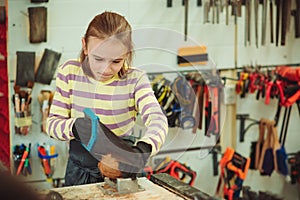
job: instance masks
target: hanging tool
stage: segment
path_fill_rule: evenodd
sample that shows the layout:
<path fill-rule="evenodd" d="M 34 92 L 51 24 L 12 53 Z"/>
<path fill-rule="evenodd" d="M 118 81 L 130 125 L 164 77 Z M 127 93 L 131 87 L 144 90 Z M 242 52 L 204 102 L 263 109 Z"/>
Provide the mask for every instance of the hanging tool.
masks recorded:
<path fill-rule="evenodd" d="M 262 176 L 271 176 L 274 170 L 275 170 L 274 153 L 273 154 L 274 149 L 273 148 L 275 147 L 273 143 L 274 143 L 273 136 L 273 132 L 272 128 L 274 125 L 274 121 L 268 120 L 266 120 L 265 123 L 265 128 L 263 129 L 267 129 L 267 135 L 264 139 L 262 143 L 263 144 L 261 149 L 260 150 L 260 155 L 258 168 Z"/>
<path fill-rule="evenodd" d="M 286 35 L 287 31 L 288 15 L 291 15 L 288 12 L 288 7 L 289 7 L 288 5 L 290 1 L 291 0 L 285 0 L 282 2 L 282 6 L 281 23 L 282 23 L 281 28 L 281 46 L 284 46 L 286 41 Z"/>
<path fill-rule="evenodd" d="M 44 146 L 39 145 L 38 148 L 39 157 L 41 158 L 41 162 L 44 170 L 44 172 L 48 179 L 51 175 L 51 168 L 49 162 L 47 158 L 47 153 L 44 147 Z"/>
<path fill-rule="evenodd" d="M 188 14 L 189 0 L 183 0 L 185 9 L 185 13 L 184 24 L 184 40 L 187 41 L 188 27 Z"/>
<path fill-rule="evenodd" d="M 288 106 L 290 107 L 285 107 L 284 117 L 283 118 L 281 130 L 280 134 L 279 141 L 281 144 L 285 144 L 286 137 L 288 128 L 289 120 L 290 120 L 290 116 L 292 108 L 292 106 Z"/>
<path fill-rule="evenodd" d="M 279 100 L 281 105 L 285 104 L 284 103 L 285 98 L 284 95 L 282 82 L 278 80 L 269 80 L 266 86 L 266 93 L 265 104 L 268 105 L 270 101 L 270 98 L 278 97 Z"/>
<path fill-rule="evenodd" d="M 216 23 L 219 24 L 220 18 L 220 8 L 221 4 L 220 6 L 220 0 L 215 0 L 216 14 Z"/>
<path fill-rule="evenodd" d="M 189 82 L 195 94 L 195 99 L 193 105 L 193 114 L 192 114 L 195 120 L 195 123 L 193 128 L 192 133 L 196 133 L 199 126 L 201 127 L 202 122 L 203 104 L 203 95 L 204 91 L 203 87 L 204 81 L 200 73 L 196 72 L 190 72 L 185 76 L 186 78 Z"/>
<path fill-rule="evenodd" d="M 272 124 L 272 126 L 270 127 L 273 134 L 273 149 L 275 168 L 276 171 L 284 176 L 287 176 L 288 174 L 287 157 L 288 157 L 285 148 L 284 143 L 280 143 L 278 138 L 277 127 L 275 126 L 275 122 L 273 119 Z"/>
<path fill-rule="evenodd" d="M 269 4 L 270 10 L 270 42 L 273 43 L 274 41 L 274 32 L 273 28 L 274 30 L 273 23 L 273 0 L 270 0 Z"/>
<path fill-rule="evenodd" d="M 25 177 L 26 176 L 29 174 L 30 176 L 32 173 L 31 165 L 30 164 L 29 160 L 31 149 L 31 143 L 29 143 L 28 150 L 28 156 L 26 157 L 22 173 Z"/>
<path fill-rule="evenodd" d="M 259 4 L 259 0 L 254 0 L 254 11 L 255 27 L 255 40 L 256 48 L 258 48 L 258 16 Z"/>
<path fill-rule="evenodd" d="M 210 137 L 210 134 L 208 130 L 209 130 L 211 118 L 212 106 L 211 96 L 210 96 L 208 87 L 206 84 L 204 88 L 205 94 L 205 128 L 204 135 Z"/>
<path fill-rule="evenodd" d="M 235 118 L 240 120 L 240 140 L 238 141 L 243 142 L 244 142 L 244 137 L 245 125 L 245 121 L 249 118 L 249 114 L 240 114 L 236 116 L 237 117 Z"/>
<path fill-rule="evenodd" d="M 225 0 L 225 8 L 226 22 L 225 24 L 228 25 L 229 23 L 229 0 Z"/>
<path fill-rule="evenodd" d="M 199 93 L 200 93 L 198 97 L 199 111 L 199 121 L 198 128 L 201 130 L 202 129 L 203 119 L 204 102 L 205 86 L 205 81 L 203 80 L 200 81 L 200 86 L 198 87 L 200 87 L 199 91 L 200 89 Z"/>
<path fill-rule="evenodd" d="M 192 130 L 192 133 L 196 133 L 200 122 L 200 116 L 201 114 L 199 113 L 203 111 L 201 109 L 200 111 L 200 106 L 198 101 L 199 101 L 201 90 L 201 89 L 200 85 L 196 85 L 192 86 L 195 93 L 195 98 L 196 96 L 193 108 L 194 110 L 193 109 L 193 114 L 195 121 L 195 123 Z"/>
<path fill-rule="evenodd" d="M 212 24 L 216 23 L 215 22 L 216 11 L 215 4 L 215 0 L 210 0 L 210 6 L 212 9 Z"/>
<path fill-rule="evenodd" d="M 197 0 L 197 6 L 200 7 L 202 6 L 202 0 Z"/>
<path fill-rule="evenodd" d="M 288 33 L 290 30 L 290 24 L 292 12 L 292 0 L 288 0 L 287 3 L 287 19 L 286 32 Z"/>
<path fill-rule="evenodd" d="M 251 44 L 251 18 L 252 14 L 251 16 L 252 10 L 252 0 L 249 0 L 247 1 L 249 5 L 248 4 L 248 8 L 249 6 L 248 11 L 249 9 L 248 14 L 248 34 L 247 32 L 248 36 L 248 41 L 250 46 Z"/>
<path fill-rule="evenodd" d="M 295 38 L 299 38 L 300 36 L 300 0 L 296 0 L 296 10 L 293 11 L 293 13 L 295 21 Z"/>
<path fill-rule="evenodd" d="M 220 133 L 220 96 L 220 89 L 218 84 L 213 83 L 212 85 L 209 85 L 209 87 L 212 93 L 212 104 L 211 117 L 209 126 L 208 131 L 208 135 L 212 134 L 218 136 Z"/>
<path fill-rule="evenodd" d="M 232 200 L 237 198 L 240 196 L 240 192 L 242 188 L 243 182 L 245 180 L 249 167 L 250 163 L 250 159 L 243 156 L 236 152 L 231 148 L 228 147 L 224 153 L 222 158 L 220 161 L 221 174 L 220 175 L 216 191 L 216 195 L 222 193 L 222 197 L 226 199 Z"/>
<path fill-rule="evenodd" d="M 194 82 L 192 86 L 195 92 L 196 96 L 195 104 L 194 109 L 194 114 L 196 121 L 195 125 L 193 128 L 193 133 L 196 133 L 197 128 L 202 129 L 203 112 L 204 94 L 204 88 L 205 82 L 204 80 L 198 72 L 194 77 Z"/>
<path fill-rule="evenodd" d="M 267 22 L 266 24 L 267 20 L 267 0 L 263 0 L 262 11 L 262 35 L 261 44 L 263 47 L 266 43 L 266 28 Z"/>
<path fill-rule="evenodd" d="M 280 24 L 281 14 L 282 0 L 276 0 L 276 46 L 278 46 L 279 42 L 280 26 L 281 22 Z"/>
<path fill-rule="evenodd" d="M 25 169 L 25 166 L 24 164 L 29 154 L 29 148 L 31 147 L 26 147 L 24 152 L 23 153 L 20 164 L 19 165 L 17 170 L 16 175 L 19 175 L 21 172 L 24 166 Z M 26 167 L 28 167 L 28 163 L 27 165 Z"/>
<path fill-rule="evenodd" d="M 250 14 L 250 0 L 245 0 L 245 31 L 244 36 L 245 34 L 244 39 L 244 46 L 247 46 L 248 41 L 250 40 L 249 35 L 249 26 L 250 22 L 249 24 L 250 20 L 249 16 Z"/>
<path fill-rule="evenodd" d="M 249 45 L 251 45 L 251 18 L 252 14 L 251 16 L 252 10 L 252 0 L 247 0 L 246 3 L 248 6 L 246 7 L 248 7 L 247 11 L 248 9 L 247 18 L 248 18 L 247 25 L 248 29 L 247 27 L 247 34 L 246 32 L 247 36 L 248 41 L 247 39 Z"/>
<path fill-rule="evenodd" d="M 188 129 L 194 127 L 195 123 L 195 119 L 193 115 L 193 103 L 195 100 L 195 95 L 193 90 L 190 85 L 186 80 L 185 77 L 179 76 L 177 76 L 173 82 L 171 88 L 179 102 L 181 110 L 180 119 L 180 127 L 184 129 Z"/>
<path fill-rule="evenodd" d="M 203 23 L 205 24 L 210 22 L 209 19 L 210 5 L 210 0 L 205 0 L 204 5 L 204 9 L 203 7 L 204 12 L 203 10 L 204 15 L 203 19 L 204 19 Z"/>
<path fill-rule="evenodd" d="M 234 64 L 235 68 L 237 68 L 238 54 L 238 24 L 237 22 L 238 16 L 241 16 L 241 4 L 242 6 L 241 0 L 234 0 L 232 3 L 232 15 L 234 15 L 235 32 L 234 37 Z"/>

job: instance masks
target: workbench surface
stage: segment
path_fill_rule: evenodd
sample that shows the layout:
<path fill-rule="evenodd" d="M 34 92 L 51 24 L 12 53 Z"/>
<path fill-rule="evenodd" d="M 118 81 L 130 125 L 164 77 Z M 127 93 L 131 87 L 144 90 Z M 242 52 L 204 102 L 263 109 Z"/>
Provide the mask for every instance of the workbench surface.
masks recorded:
<path fill-rule="evenodd" d="M 104 194 L 101 189 L 98 188 L 105 184 L 103 183 L 89 184 L 76 186 L 57 188 L 50 190 L 57 192 L 62 196 L 64 200 L 72 200 L 77 199 L 75 200 L 83 199 L 87 200 L 98 199 L 96 200 L 103 199 L 113 200 L 117 199 L 132 200 L 145 199 L 158 200 L 162 199 L 167 200 L 181 200 L 184 199 L 175 194 L 155 184 L 144 177 L 140 177 L 142 178 L 138 178 L 138 182 L 141 187 L 146 190 L 130 194 L 126 194 L 120 195 L 120 194 L 112 196 L 107 194 Z"/>

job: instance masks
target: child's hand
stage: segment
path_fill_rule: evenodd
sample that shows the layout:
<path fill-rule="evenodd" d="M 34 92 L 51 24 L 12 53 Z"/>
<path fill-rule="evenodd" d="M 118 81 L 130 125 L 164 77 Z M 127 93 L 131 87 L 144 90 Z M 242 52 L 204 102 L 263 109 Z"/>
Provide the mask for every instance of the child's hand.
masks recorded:
<path fill-rule="evenodd" d="M 101 160 L 98 164 L 98 167 L 102 175 L 109 178 L 114 179 L 118 178 L 122 176 L 122 174 L 119 169 L 119 164 L 116 159 L 111 156 L 111 154 L 110 154 L 103 156 Z"/>
<path fill-rule="evenodd" d="M 82 144 L 87 144 L 89 142 L 91 135 L 91 131 L 92 123 L 90 118 L 89 117 L 86 117 L 82 118 L 78 118 L 76 119 L 74 124 L 72 128 L 72 131 L 75 138 L 76 139 L 80 141 L 81 141 Z"/>

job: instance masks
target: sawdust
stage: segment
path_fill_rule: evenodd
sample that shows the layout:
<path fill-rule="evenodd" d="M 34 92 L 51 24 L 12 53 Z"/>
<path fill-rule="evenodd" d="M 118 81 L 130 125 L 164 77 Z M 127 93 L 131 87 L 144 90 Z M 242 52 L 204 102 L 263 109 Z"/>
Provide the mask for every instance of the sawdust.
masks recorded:
<path fill-rule="evenodd" d="M 126 194 L 115 194 L 111 195 L 107 194 L 104 194 L 103 189 L 110 189 L 116 193 L 116 189 L 111 187 L 110 185 L 104 183 L 90 184 L 78 186 L 67 187 L 52 189 L 61 194 L 64 200 L 97 200 L 103 200 L 101 199 L 110 200 L 138 200 L 142 199 L 153 200 L 182 200 L 182 198 L 173 193 L 166 190 L 159 186 L 154 184 L 145 178 L 139 178 L 139 183 L 145 190 L 134 193 Z M 102 187 L 102 189 L 99 188 Z"/>
<path fill-rule="evenodd" d="M 117 189 L 116 188 L 112 188 L 110 185 L 106 184 L 105 183 L 102 187 L 101 185 L 102 188 L 110 192 L 115 193 L 117 192 Z"/>

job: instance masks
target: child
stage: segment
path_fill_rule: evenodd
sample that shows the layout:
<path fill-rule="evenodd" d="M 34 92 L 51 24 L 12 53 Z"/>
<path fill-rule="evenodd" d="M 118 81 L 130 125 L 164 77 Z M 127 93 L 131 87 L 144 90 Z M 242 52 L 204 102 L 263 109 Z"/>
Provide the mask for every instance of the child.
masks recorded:
<path fill-rule="evenodd" d="M 132 59 L 132 55 L 133 47 L 131 35 L 132 30 L 130 25 L 124 17 L 114 12 L 105 12 L 96 16 L 90 23 L 82 40 L 82 51 L 78 60 L 69 60 L 59 67 L 56 82 L 56 90 L 47 123 L 47 133 L 52 137 L 59 140 L 70 140 L 69 158 L 65 176 L 65 186 L 92 183 L 103 181 L 103 177 L 97 166 L 98 162 L 81 144 L 80 140 L 80 136 L 84 134 L 90 134 L 91 129 L 89 125 L 83 127 L 84 118 L 83 109 L 88 108 L 92 109 L 106 127 L 116 135 L 120 137 L 131 136 L 138 112 L 145 123 L 146 129 L 145 135 L 133 147 L 146 154 L 145 163 L 150 155 L 156 154 L 160 149 L 165 140 L 168 130 L 168 126 L 166 117 L 163 113 L 155 97 L 151 87 L 146 73 L 141 70 L 130 67 Z"/>

